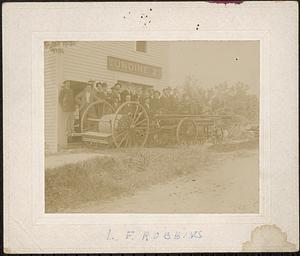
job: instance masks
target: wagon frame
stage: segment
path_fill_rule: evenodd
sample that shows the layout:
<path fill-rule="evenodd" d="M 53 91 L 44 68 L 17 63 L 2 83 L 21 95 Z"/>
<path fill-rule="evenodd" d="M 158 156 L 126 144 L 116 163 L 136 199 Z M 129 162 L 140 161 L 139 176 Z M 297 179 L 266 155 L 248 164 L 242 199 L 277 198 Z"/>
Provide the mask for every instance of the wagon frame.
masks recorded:
<path fill-rule="evenodd" d="M 88 105 L 82 114 L 80 127 L 81 131 L 82 141 L 91 144 L 104 144 L 118 148 L 123 147 L 144 147 L 150 138 L 158 140 L 163 138 L 159 136 L 165 135 L 170 139 L 174 141 L 178 144 L 192 144 L 199 143 L 201 144 L 210 139 L 215 144 L 222 143 L 224 135 L 223 129 L 221 123 L 222 119 L 231 117 L 230 116 L 220 115 L 200 115 L 178 114 L 169 113 L 161 114 L 151 114 L 143 105 L 136 101 L 129 101 L 122 104 L 116 109 L 108 102 L 104 100 L 98 100 Z"/>

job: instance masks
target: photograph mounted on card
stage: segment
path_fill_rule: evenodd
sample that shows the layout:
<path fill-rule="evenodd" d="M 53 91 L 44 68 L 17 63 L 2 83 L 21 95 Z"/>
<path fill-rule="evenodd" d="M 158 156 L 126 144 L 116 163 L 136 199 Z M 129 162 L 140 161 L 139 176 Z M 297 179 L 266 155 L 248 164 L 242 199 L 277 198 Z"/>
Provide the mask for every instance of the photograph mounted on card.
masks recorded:
<path fill-rule="evenodd" d="M 297 9 L 295 3 L 248 2 L 236 4 L 197 3 L 193 2 L 179 3 L 128 3 L 41 3 L 5 4 L 4 9 L 4 103 L 5 173 L 4 178 L 5 250 L 9 253 L 90 253 L 211 252 L 298 251 L 298 213 L 297 112 Z M 13 21 L 21 16 L 23 21 L 20 27 Z M 270 10 L 264 16 L 260 9 Z M 282 66 L 282 58 L 290 60 Z"/>

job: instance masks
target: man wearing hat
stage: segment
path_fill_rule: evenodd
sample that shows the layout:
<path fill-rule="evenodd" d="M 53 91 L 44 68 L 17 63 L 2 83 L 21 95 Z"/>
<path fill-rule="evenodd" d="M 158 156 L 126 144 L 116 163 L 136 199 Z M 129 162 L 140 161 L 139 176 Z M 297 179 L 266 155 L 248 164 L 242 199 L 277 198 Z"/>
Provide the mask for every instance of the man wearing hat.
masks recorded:
<path fill-rule="evenodd" d="M 109 97 L 107 89 L 107 84 L 104 82 L 98 82 L 96 83 L 94 88 L 95 94 L 99 100 L 103 100 L 109 102 L 110 104 Z M 99 117 L 100 119 L 100 114 L 101 116 L 104 112 L 104 106 L 106 105 L 100 104 L 96 104 L 95 107 L 96 113 L 98 118 Z"/>
<path fill-rule="evenodd" d="M 99 99 L 106 100 L 108 99 L 108 94 L 107 89 L 108 85 L 104 82 L 97 82 L 96 85 L 96 89 L 95 87 L 96 93 L 96 94 Z"/>
<path fill-rule="evenodd" d="M 130 93 L 132 102 L 133 101 L 138 101 L 138 97 L 137 92 L 135 88 L 131 88 Z"/>
<path fill-rule="evenodd" d="M 82 116 L 82 114 L 89 104 L 97 100 L 99 100 L 99 98 L 96 94 L 95 89 L 93 89 L 93 85 L 94 81 L 89 81 L 85 88 L 78 94 L 76 95 L 75 100 L 76 102 L 79 106 L 80 112 L 80 116 Z M 92 112 L 94 111 L 88 111 L 90 112 L 89 114 L 93 116 L 94 116 L 97 114 Z"/>
<path fill-rule="evenodd" d="M 122 103 L 130 102 L 131 100 L 131 95 L 129 91 L 127 90 L 123 90 L 121 94 L 121 102 L 119 103 L 124 104 Z M 132 115 L 134 111 L 134 105 L 127 104 L 126 103 L 122 109 L 122 114 L 126 114 L 126 115 L 131 113 Z"/>
<path fill-rule="evenodd" d="M 62 109 L 66 116 L 65 117 L 65 130 L 66 134 L 69 134 L 73 132 L 73 124 L 74 122 L 73 117 L 73 113 L 75 110 L 75 104 L 74 93 L 70 86 L 70 81 L 64 81 L 59 95 L 59 103 Z"/>
<path fill-rule="evenodd" d="M 121 89 L 122 85 L 118 83 L 115 84 L 115 85 L 111 87 L 112 95 L 111 97 L 114 98 L 118 98 L 120 103 L 121 99 L 121 95 L 120 97 Z"/>
<path fill-rule="evenodd" d="M 146 96 L 144 99 L 144 104 L 143 105 L 148 113 L 148 115 L 151 111 L 152 113 L 151 105 L 150 101 L 151 102 L 150 96 Z"/>
<path fill-rule="evenodd" d="M 144 87 L 142 87 L 141 90 L 140 99 L 139 97 L 139 102 L 142 104 L 144 104 L 145 98 L 149 97 L 149 95 L 148 88 Z"/>
<path fill-rule="evenodd" d="M 172 100 L 170 96 L 171 90 L 171 89 L 172 88 L 168 87 L 164 89 L 163 90 L 163 94 L 160 99 L 162 110 L 162 111 L 167 113 L 172 111 Z"/>
<path fill-rule="evenodd" d="M 121 91 L 120 94 L 121 103 L 123 103 L 131 100 L 131 96 L 129 90 L 125 89 Z"/>
<path fill-rule="evenodd" d="M 118 91 L 116 92 L 121 92 L 122 86 L 121 84 L 117 82 L 118 83 L 116 83 L 110 88 L 113 90 Z"/>
<path fill-rule="evenodd" d="M 174 113 L 178 112 L 179 108 L 179 99 L 178 90 L 175 88 L 173 88 L 171 94 L 170 93 L 171 108 L 172 112 L 176 112 Z"/>
<path fill-rule="evenodd" d="M 157 90 L 156 89 L 153 93 L 153 97 L 150 102 L 150 109 L 151 109 L 153 113 L 159 113 L 161 110 L 161 103 L 160 99 L 161 93 Z"/>
<path fill-rule="evenodd" d="M 114 89 L 112 89 L 112 94 L 110 99 L 110 103 L 113 107 L 116 111 L 120 105 L 120 98 L 115 94 L 114 93 Z"/>
<path fill-rule="evenodd" d="M 121 86 L 118 83 L 116 84 L 115 85 L 111 87 L 111 92 L 110 96 L 109 101 L 115 110 L 119 107 L 121 102 L 120 91 Z"/>
<path fill-rule="evenodd" d="M 131 100 L 131 96 L 129 91 L 128 90 L 124 90 L 120 93 L 121 103 L 127 102 Z"/>
<path fill-rule="evenodd" d="M 70 81 L 64 81 L 59 95 L 59 102 L 64 112 L 73 112 L 75 109 L 75 103 L 73 90 L 70 87 Z"/>

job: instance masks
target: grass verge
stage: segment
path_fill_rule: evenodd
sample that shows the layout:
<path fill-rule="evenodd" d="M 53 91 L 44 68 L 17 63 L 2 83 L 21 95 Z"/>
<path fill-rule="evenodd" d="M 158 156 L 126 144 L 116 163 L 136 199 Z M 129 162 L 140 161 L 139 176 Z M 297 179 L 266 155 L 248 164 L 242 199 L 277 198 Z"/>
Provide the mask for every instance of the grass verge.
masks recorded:
<path fill-rule="evenodd" d="M 115 154 L 111 156 L 97 157 L 73 164 L 68 164 L 50 169 L 46 169 L 45 182 L 45 207 L 47 213 L 59 212 L 61 209 L 72 208 L 72 206 L 91 201 L 103 200 L 118 196 L 131 194 L 141 188 L 167 181 L 180 176 L 186 174 L 199 170 L 204 167 L 208 160 L 209 154 L 205 153 L 202 147 L 196 146 L 165 149 L 157 148 L 132 149 L 125 153 Z"/>

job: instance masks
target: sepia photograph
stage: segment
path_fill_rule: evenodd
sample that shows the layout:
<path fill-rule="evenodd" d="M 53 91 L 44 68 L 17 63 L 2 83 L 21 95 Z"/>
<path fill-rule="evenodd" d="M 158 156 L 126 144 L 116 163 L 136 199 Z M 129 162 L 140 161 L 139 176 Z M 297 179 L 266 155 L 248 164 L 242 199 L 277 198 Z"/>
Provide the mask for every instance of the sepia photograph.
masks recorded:
<path fill-rule="evenodd" d="M 264 252 L 295 252 L 299 250 L 299 215 L 298 28 L 298 4 L 294 1 L 192 1 L 166 2 L 11 2 L 3 4 L 3 145 L 4 238 L 3 252 L 9 254 L 35 254 L 145 253 Z"/>
<path fill-rule="evenodd" d="M 196 213 L 223 214 L 259 213 L 259 151 L 260 41 L 256 40 L 189 40 L 176 41 L 44 41 L 44 135 L 45 157 L 45 213 Z"/>

